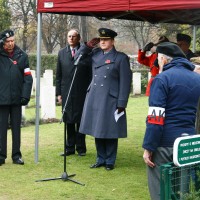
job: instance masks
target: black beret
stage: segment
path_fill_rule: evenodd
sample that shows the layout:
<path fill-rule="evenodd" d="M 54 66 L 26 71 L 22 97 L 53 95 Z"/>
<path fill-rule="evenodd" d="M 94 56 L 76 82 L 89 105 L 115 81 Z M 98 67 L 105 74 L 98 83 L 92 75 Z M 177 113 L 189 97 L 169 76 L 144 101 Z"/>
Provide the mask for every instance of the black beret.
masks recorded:
<path fill-rule="evenodd" d="M 117 36 L 117 33 L 114 31 L 110 29 L 105 28 L 101 28 L 97 31 L 99 32 L 99 37 L 102 38 L 113 38 Z"/>
<path fill-rule="evenodd" d="M 0 40 L 5 41 L 5 39 L 10 37 L 14 36 L 14 32 L 11 30 L 7 30 L 3 31 L 0 35 Z"/>
<path fill-rule="evenodd" d="M 191 37 L 189 35 L 178 33 L 176 37 L 177 41 L 185 41 L 190 44 L 191 42 Z"/>
<path fill-rule="evenodd" d="M 156 51 L 157 53 L 161 53 L 168 56 L 173 58 L 177 57 L 181 57 L 186 58 L 186 56 L 182 50 L 181 50 L 179 46 L 174 43 L 170 42 L 163 42 L 165 43 L 161 43 L 157 46 Z"/>

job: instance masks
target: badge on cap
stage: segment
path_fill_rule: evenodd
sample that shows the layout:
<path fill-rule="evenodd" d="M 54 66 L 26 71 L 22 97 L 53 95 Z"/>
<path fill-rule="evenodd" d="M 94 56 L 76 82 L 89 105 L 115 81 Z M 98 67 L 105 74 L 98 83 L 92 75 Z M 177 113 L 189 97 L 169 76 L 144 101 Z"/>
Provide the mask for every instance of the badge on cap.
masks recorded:
<path fill-rule="evenodd" d="M 105 35 L 105 30 L 102 30 L 101 34 Z"/>
<path fill-rule="evenodd" d="M 6 33 L 6 34 L 7 39 L 10 35 L 9 33 Z"/>

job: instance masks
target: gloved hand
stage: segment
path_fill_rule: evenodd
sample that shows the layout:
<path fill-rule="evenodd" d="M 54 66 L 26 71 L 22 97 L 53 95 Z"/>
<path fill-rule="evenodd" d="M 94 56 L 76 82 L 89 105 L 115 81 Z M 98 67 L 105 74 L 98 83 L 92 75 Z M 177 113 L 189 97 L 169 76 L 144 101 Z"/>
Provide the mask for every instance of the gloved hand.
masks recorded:
<path fill-rule="evenodd" d="M 89 48 L 93 48 L 100 42 L 100 38 L 93 38 L 93 39 L 87 42 L 86 44 Z"/>
<path fill-rule="evenodd" d="M 146 44 L 143 49 L 144 52 L 149 51 L 150 51 L 150 50 L 154 45 L 155 44 L 151 42 L 147 44 Z"/>
<path fill-rule="evenodd" d="M 159 68 L 158 59 L 159 58 L 156 58 L 153 65 L 158 68 Z"/>
<path fill-rule="evenodd" d="M 27 105 L 29 101 L 29 99 L 22 97 L 21 100 L 21 105 Z"/>
<path fill-rule="evenodd" d="M 118 109 L 118 114 L 119 114 L 124 111 L 125 111 L 125 108 L 121 107 L 116 108 Z"/>

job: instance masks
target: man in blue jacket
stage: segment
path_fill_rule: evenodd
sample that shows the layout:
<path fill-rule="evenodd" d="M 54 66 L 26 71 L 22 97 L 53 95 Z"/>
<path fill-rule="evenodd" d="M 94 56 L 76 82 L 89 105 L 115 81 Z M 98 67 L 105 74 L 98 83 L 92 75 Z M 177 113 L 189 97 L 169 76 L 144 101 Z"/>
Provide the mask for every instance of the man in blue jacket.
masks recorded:
<path fill-rule="evenodd" d="M 173 161 L 173 145 L 176 138 L 181 137 L 182 133 L 187 133 L 190 135 L 195 135 L 195 120 L 198 100 L 200 96 L 200 75 L 194 72 L 193 71 L 195 66 L 187 60 L 185 55 L 181 49 L 176 44 L 167 42 L 158 45 L 157 49 L 158 55 L 158 61 L 161 73 L 154 79 L 151 89 L 149 100 L 149 109 L 146 124 L 146 131 L 143 143 L 144 152 L 143 156 L 144 160 L 148 167 L 148 182 L 150 194 L 152 200 L 160 200 L 159 188 L 160 182 L 160 174 L 159 167 L 163 164 Z"/>

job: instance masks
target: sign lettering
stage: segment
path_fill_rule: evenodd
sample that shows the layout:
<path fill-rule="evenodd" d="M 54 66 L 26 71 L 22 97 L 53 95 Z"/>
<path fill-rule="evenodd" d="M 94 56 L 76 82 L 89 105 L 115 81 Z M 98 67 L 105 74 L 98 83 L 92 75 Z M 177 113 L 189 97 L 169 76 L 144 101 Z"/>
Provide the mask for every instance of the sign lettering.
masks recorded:
<path fill-rule="evenodd" d="M 184 166 L 193 164 L 200 163 L 200 135 L 192 135 L 194 136 L 190 136 L 180 137 L 175 140 L 173 150 L 173 160 L 175 165 L 181 167 L 179 166 Z"/>

